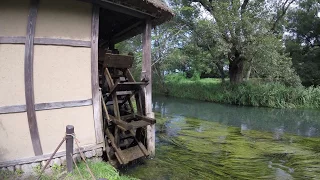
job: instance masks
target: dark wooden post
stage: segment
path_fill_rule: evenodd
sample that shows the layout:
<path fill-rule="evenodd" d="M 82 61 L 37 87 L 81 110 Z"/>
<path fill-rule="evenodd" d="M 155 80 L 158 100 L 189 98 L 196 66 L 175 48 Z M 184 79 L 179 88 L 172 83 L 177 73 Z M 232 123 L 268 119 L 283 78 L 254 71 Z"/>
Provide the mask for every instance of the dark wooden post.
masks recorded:
<path fill-rule="evenodd" d="M 73 135 L 70 134 L 74 134 L 74 126 L 70 125 L 67 125 L 66 128 L 66 158 L 67 168 L 67 172 L 70 173 L 73 171 L 73 161 L 72 157 L 73 153 L 73 148 L 74 140 Z"/>
<path fill-rule="evenodd" d="M 151 57 L 151 29 L 152 29 L 151 25 L 151 21 L 147 20 L 146 23 L 142 41 L 143 45 L 143 57 L 142 68 L 142 72 L 141 74 L 142 78 L 147 77 L 149 80 L 149 84 L 146 86 L 145 91 L 145 107 L 146 115 L 151 118 L 154 118 L 154 115 L 152 111 L 152 73 L 151 62 L 152 64 Z M 147 127 L 147 148 L 151 156 L 155 155 L 155 125 L 151 125 Z"/>

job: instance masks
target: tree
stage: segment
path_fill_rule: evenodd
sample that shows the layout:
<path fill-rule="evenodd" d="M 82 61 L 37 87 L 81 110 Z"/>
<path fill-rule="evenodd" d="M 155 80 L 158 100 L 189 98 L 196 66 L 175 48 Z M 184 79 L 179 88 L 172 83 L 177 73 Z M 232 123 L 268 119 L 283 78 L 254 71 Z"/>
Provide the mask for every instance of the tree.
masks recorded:
<path fill-rule="evenodd" d="M 286 38 L 286 50 L 292 58 L 294 66 L 302 80 L 302 84 L 306 86 L 316 85 L 320 85 L 320 19 L 319 15 L 320 9 L 320 0 L 301 0 L 297 8 L 293 9 L 289 12 L 288 22 L 287 28 L 289 32 Z"/>
<path fill-rule="evenodd" d="M 230 82 L 234 84 L 240 83 L 243 81 L 245 65 L 246 61 L 249 61 L 250 52 L 248 52 L 248 49 L 253 49 L 249 46 L 255 45 L 256 37 L 264 37 L 268 38 L 271 36 L 275 36 L 279 23 L 284 17 L 289 7 L 295 0 L 276 1 L 276 3 L 268 3 L 267 1 L 259 0 L 255 1 L 243 0 L 244 1 L 236 0 L 194 0 L 192 1 L 182 1 L 192 6 L 196 6 L 191 3 L 199 3 L 195 5 L 199 8 L 199 4 L 208 12 L 212 15 L 213 19 L 212 23 L 217 31 L 214 35 L 223 46 L 227 48 L 227 52 L 226 57 L 229 63 L 229 72 Z"/>

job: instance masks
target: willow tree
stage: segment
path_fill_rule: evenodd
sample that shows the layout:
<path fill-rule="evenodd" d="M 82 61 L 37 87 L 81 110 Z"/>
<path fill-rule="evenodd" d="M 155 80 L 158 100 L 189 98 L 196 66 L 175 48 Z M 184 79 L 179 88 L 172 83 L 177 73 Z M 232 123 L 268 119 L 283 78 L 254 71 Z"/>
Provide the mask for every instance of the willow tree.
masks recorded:
<path fill-rule="evenodd" d="M 243 80 L 245 67 L 245 63 L 252 61 L 254 53 L 249 52 L 256 43 L 256 37 L 264 37 L 268 38 L 271 36 L 276 37 L 281 29 L 279 26 L 285 15 L 289 7 L 295 0 L 274 0 L 276 1 L 258 0 L 253 1 L 247 0 L 188 0 L 182 2 L 188 3 L 192 6 L 196 6 L 201 9 L 204 8 L 213 18 L 212 22 L 216 30 L 215 37 L 219 38 L 219 42 L 222 42 L 224 48 L 225 47 L 224 53 L 229 62 L 229 72 L 230 82 L 234 84 L 241 83 Z"/>

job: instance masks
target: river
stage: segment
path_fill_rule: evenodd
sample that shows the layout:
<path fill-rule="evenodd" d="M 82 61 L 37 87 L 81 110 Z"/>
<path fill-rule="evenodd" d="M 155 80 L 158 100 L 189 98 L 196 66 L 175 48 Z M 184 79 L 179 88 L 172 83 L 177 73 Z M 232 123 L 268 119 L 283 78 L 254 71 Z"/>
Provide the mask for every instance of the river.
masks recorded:
<path fill-rule="evenodd" d="M 228 179 L 277 179 L 281 180 L 300 179 L 320 179 L 320 110 L 278 109 L 234 106 L 193 100 L 159 96 L 153 96 L 153 109 L 156 114 L 157 121 L 156 130 L 156 158 L 148 160 L 138 161 L 120 170 L 123 174 L 142 179 Z"/>

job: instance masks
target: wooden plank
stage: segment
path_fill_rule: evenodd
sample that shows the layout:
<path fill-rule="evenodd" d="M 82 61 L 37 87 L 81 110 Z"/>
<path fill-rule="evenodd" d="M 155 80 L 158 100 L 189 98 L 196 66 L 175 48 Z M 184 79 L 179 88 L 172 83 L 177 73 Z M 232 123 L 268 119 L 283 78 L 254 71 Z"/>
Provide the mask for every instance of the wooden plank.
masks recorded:
<path fill-rule="evenodd" d="M 58 109 L 76 107 L 87 106 L 92 105 L 92 99 L 88 99 L 86 100 L 67 101 L 59 102 L 43 103 L 35 104 L 35 110 L 38 111 L 45 110 Z M 26 105 L 15 105 L 11 106 L 6 106 L 0 107 L 0 114 L 14 113 L 25 112 L 26 112 Z"/>
<path fill-rule="evenodd" d="M 47 38 L 34 38 L 34 45 L 54 45 L 63 46 L 82 47 L 91 47 L 91 41 L 76 40 L 68 39 Z M 0 39 L 0 44 L 25 44 L 26 40 L 26 37 L 20 36 L 15 36 L 9 37 L 1 36 Z"/>
<path fill-rule="evenodd" d="M 3 167 L 7 167 L 22 164 L 24 164 L 45 161 L 43 160 L 47 160 L 50 158 L 51 154 L 44 154 L 46 155 L 34 156 L 29 158 L 25 158 L 17 160 L 8 161 L 0 162 L 0 168 Z M 94 150 L 99 148 L 103 148 L 104 144 L 102 142 L 101 144 L 91 145 L 80 147 L 83 152 Z M 57 152 L 55 156 L 52 157 L 55 158 L 66 156 L 66 152 L 64 151 L 60 151 L 62 152 Z M 79 150 L 77 147 L 74 151 L 74 154 L 79 154 Z"/>
<path fill-rule="evenodd" d="M 139 119 L 140 119 L 147 122 L 151 124 L 155 124 L 156 122 L 156 120 L 152 118 L 140 115 L 136 115 L 138 114 L 134 115 Z"/>
<path fill-rule="evenodd" d="M 0 39 L 0 44 L 25 44 L 26 40 L 26 37 L 20 36 L 11 37 L 7 37 L 1 36 Z"/>
<path fill-rule="evenodd" d="M 124 121 L 120 120 L 117 118 L 111 115 L 109 115 L 109 116 L 111 120 L 112 121 L 116 124 L 122 127 L 120 128 L 123 130 L 129 130 L 133 128 L 132 125 L 131 125 L 128 123 Z"/>
<path fill-rule="evenodd" d="M 64 108 L 79 107 L 92 105 L 92 99 L 88 99 L 86 100 L 68 101 L 59 102 L 45 103 L 40 103 L 35 105 L 35 110 L 40 111 L 40 110 L 44 110 L 59 109 Z"/>
<path fill-rule="evenodd" d="M 34 92 L 33 73 L 33 69 L 34 39 L 36 23 L 37 14 L 38 10 L 39 0 L 31 0 L 31 4 L 28 17 L 27 32 L 26 36 L 25 49 L 25 55 L 24 59 L 25 67 L 24 65 L 25 87 L 26 108 L 27 114 L 29 127 L 33 148 L 34 152 L 36 156 L 41 155 L 43 154 L 39 134 L 36 115 L 35 111 L 34 98 Z"/>
<path fill-rule="evenodd" d="M 110 139 L 112 147 L 114 148 L 118 156 L 117 157 L 117 158 L 121 165 L 122 164 L 126 164 L 129 162 L 124 158 L 124 154 L 123 156 L 121 149 L 117 147 L 114 141 L 114 137 L 111 132 L 110 132 L 108 128 L 106 130 L 107 137 Z"/>
<path fill-rule="evenodd" d="M 26 112 L 26 105 L 15 105 L 11 106 L 6 106 L 0 107 L 0 114 L 14 113 L 25 112 Z"/>
<path fill-rule="evenodd" d="M 152 27 L 150 19 L 146 21 L 144 32 L 143 35 L 143 49 L 142 70 L 141 79 L 145 78 L 149 79 L 149 84 L 144 88 L 145 94 L 145 112 L 147 117 L 153 118 L 152 105 L 152 83 L 151 54 L 151 31 Z M 147 127 L 147 148 L 151 156 L 155 156 L 155 127 L 154 125 L 150 125 L 148 126 Z"/>
<path fill-rule="evenodd" d="M 103 66 L 104 68 L 108 67 L 123 68 L 131 68 L 133 64 L 134 58 L 135 57 L 127 55 L 111 54 L 107 53 L 102 56 L 104 57 L 100 57 L 100 60 L 103 59 Z"/>
<path fill-rule="evenodd" d="M 66 39 L 48 38 L 35 38 L 34 40 L 34 44 L 41 45 L 56 45 L 63 46 L 80 47 L 91 47 L 91 41 L 75 40 L 70 39 Z"/>
<path fill-rule="evenodd" d="M 102 127 L 101 100 L 100 96 L 101 92 L 99 90 L 99 84 L 98 63 L 98 45 L 99 23 L 99 8 L 97 5 L 93 5 L 92 13 L 92 17 L 91 38 L 91 75 L 92 91 L 93 111 L 94 121 L 96 138 L 96 142 L 99 143 L 104 142 Z"/>

